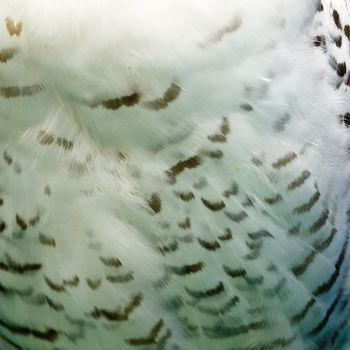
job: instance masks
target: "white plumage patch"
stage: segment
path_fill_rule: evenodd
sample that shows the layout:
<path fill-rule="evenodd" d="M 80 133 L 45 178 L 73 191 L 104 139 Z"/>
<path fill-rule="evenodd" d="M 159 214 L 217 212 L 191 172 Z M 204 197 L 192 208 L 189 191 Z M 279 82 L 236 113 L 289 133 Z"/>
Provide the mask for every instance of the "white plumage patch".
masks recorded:
<path fill-rule="evenodd" d="M 257 350 L 278 349 L 342 349 L 348 330 L 348 270 L 349 106 L 349 72 L 350 24 L 349 11 L 345 0 L 303 1 L 299 0 L 193 1 L 79 1 L 3 0 L 0 9 L 0 253 L 0 334 L 4 349 L 34 350 L 187 349 Z"/>

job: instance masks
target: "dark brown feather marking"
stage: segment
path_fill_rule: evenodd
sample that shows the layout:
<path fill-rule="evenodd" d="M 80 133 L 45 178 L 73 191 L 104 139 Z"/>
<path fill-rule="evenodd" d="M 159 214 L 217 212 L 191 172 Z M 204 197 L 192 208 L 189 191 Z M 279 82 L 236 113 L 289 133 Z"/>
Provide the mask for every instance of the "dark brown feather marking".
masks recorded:
<path fill-rule="evenodd" d="M 58 146 L 62 147 L 65 151 L 69 151 L 73 149 L 74 143 L 71 141 L 61 137 L 57 137 L 56 142 Z"/>
<path fill-rule="evenodd" d="M 318 201 L 319 200 L 321 195 L 319 191 L 317 190 L 311 197 L 308 202 L 304 204 L 293 209 L 293 212 L 296 214 L 300 214 L 309 212 L 312 208 Z"/>
<path fill-rule="evenodd" d="M 232 221 L 236 223 L 238 223 L 242 221 L 246 218 L 248 217 L 248 215 L 245 211 L 241 211 L 237 213 L 233 213 L 225 211 L 225 215 Z"/>
<path fill-rule="evenodd" d="M 333 240 L 337 232 L 337 229 L 333 227 L 328 237 L 324 240 L 315 244 L 314 247 L 315 250 L 319 252 L 321 252 L 325 250 L 325 249 L 329 247 Z"/>
<path fill-rule="evenodd" d="M 264 280 L 264 276 L 261 275 L 256 277 L 245 276 L 244 278 L 247 283 L 252 286 L 260 285 L 263 284 Z"/>
<path fill-rule="evenodd" d="M 162 97 L 156 99 L 151 101 L 144 102 L 143 106 L 144 105 L 147 108 L 151 110 L 157 111 L 166 108 L 171 102 L 175 101 L 180 94 L 181 92 L 181 87 L 173 83 L 165 92 Z"/>
<path fill-rule="evenodd" d="M 124 321 L 128 320 L 130 315 L 136 308 L 140 306 L 143 299 L 143 295 L 140 293 L 132 297 L 131 301 L 123 308 L 117 307 L 116 311 L 112 311 L 104 309 L 100 309 L 96 307 L 94 309 L 89 315 L 96 319 L 103 318 L 109 321 Z"/>
<path fill-rule="evenodd" d="M 225 136 L 221 134 L 216 134 L 212 135 L 209 135 L 208 138 L 211 142 L 222 143 L 226 142 L 227 140 L 226 136 Z"/>
<path fill-rule="evenodd" d="M 337 70 L 336 68 L 338 76 L 343 77 L 344 77 L 347 71 L 346 63 L 344 62 L 342 62 L 337 64 Z"/>
<path fill-rule="evenodd" d="M 248 233 L 248 237 L 253 240 L 255 240 L 263 238 L 274 238 L 274 236 L 268 231 L 263 229 L 254 232 L 250 232 Z"/>
<path fill-rule="evenodd" d="M 348 39 L 350 42 L 350 27 L 349 25 L 345 25 L 344 28 L 344 33 L 345 35 Z"/>
<path fill-rule="evenodd" d="M 334 42 L 339 49 L 342 45 L 342 36 L 340 35 L 332 40 L 334 40 Z"/>
<path fill-rule="evenodd" d="M 247 274 L 246 270 L 242 268 L 234 269 L 229 268 L 229 267 L 224 265 L 223 268 L 226 274 L 233 278 L 245 277 Z"/>
<path fill-rule="evenodd" d="M 177 223 L 178 227 L 179 227 L 184 230 L 192 228 L 191 227 L 191 222 L 189 218 L 187 216 L 184 221 L 181 221 Z"/>
<path fill-rule="evenodd" d="M 134 93 L 117 98 L 104 100 L 96 103 L 91 103 L 90 106 L 91 108 L 95 108 L 102 105 L 106 109 L 115 111 L 123 106 L 127 107 L 131 107 L 138 104 L 141 98 L 141 96 L 138 92 L 134 92 Z"/>
<path fill-rule="evenodd" d="M 232 239 L 233 237 L 231 230 L 228 228 L 227 227 L 224 231 L 224 233 L 222 235 L 218 236 L 218 239 L 222 241 L 228 241 Z"/>
<path fill-rule="evenodd" d="M 18 48 L 6 48 L 8 49 L 4 49 L 0 50 L 0 63 L 6 63 L 11 59 L 19 52 Z"/>
<path fill-rule="evenodd" d="M 41 233 L 39 233 L 39 240 L 41 244 L 46 245 L 52 247 L 56 247 L 56 242 L 54 238 L 43 234 Z"/>
<path fill-rule="evenodd" d="M 4 161 L 9 165 L 11 165 L 13 161 L 12 157 L 6 152 L 8 151 L 4 151 L 3 156 Z"/>
<path fill-rule="evenodd" d="M 215 251 L 221 248 L 221 247 L 218 241 L 209 242 L 200 238 L 197 239 L 200 245 L 205 249 L 209 251 Z"/>
<path fill-rule="evenodd" d="M 30 287 L 25 290 L 18 289 L 10 287 L 4 286 L 4 285 L 0 283 L 0 293 L 6 296 L 10 296 L 16 295 L 20 297 L 30 297 L 33 293 L 33 288 Z"/>
<path fill-rule="evenodd" d="M 80 281 L 79 277 L 77 276 L 75 276 L 71 279 L 62 281 L 62 284 L 57 284 L 51 281 L 49 278 L 45 277 L 44 278 L 47 285 L 54 291 L 59 293 L 64 292 L 66 291 L 65 287 L 76 287 L 79 285 Z"/>
<path fill-rule="evenodd" d="M 227 117 L 223 117 L 223 119 L 220 128 L 220 133 L 211 135 L 208 136 L 208 139 L 212 142 L 223 143 L 227 141 L 227 136 L 229 135 L 230 131 L 230 125 Z"/>
<path fill-rule="evenodd" d="M 97 289 L 101 286 L 102 282 L 102 280 L 100 279 L 91 279 L 87 278 L 86 281 L 88 285 L 92 290 L 96 290 Z"/>
<path fill-rule="evenodd" d="M 349 128 L 350 126 L 350 113 L 345 113 L 344 115 L 340 115 L 339 117 L 340 123 L 344 124 L 346 128 Z"/>
<path fill-rule="evenodd" d="M 39 93 L 43 91 L 43 85 L 37 84 L 36 85 L 26 86 L 14 86 L 0 87 L 0 96 L 4 97 L 5 98 L 11 98 L 28 96 L 32 96 Z"/>
<path fill-rule="evenodd" d="M 50 280 L 50 279 L 45 276 L 44 279 L 46 283 L 50 289 L 56 292 L 61 293 L 66 291 L 64 285 L 56 284 Z"/>
<path fill-rule="evenodd" d="M 323 283 L 318 287 L 317 287 L 313 293 L 314 296 L 318 296 L 323 294 L 329 291 L 337 280 L 340 274 L 340 270 L 343 262 L 344 262 L 345 257 L 348 246 L 349 238 L 349 232 L 347 235 L 341 251 L 338 257 L 337 261 L 335 265 L 335 270 L 328 280 Z"/>
<path fill-rule="evenodd" d="M 255 346 L 251 346 L 236 348 L 232 348 L 229 350 L 268 350 L 279 349 L 289 347 L 290 344 L 294 342 L 297 337 L 298 336 L 294 335 L 288 338 L 277 338 L 270 341 L 265 342 L 261 343 L 260 344 Z"/>
<path fill-rule="evenodd" d="M 127 283 L 133 280 L 134 280 L 133 274 L 134 273 L 130 272 L 122 275 L 107 275 L 106 278 L 109 282 L 114 284 L 119 283 L 117 284 Z"/>
<path fill-rule="evenodd" d="M 342 291 L 340 291 L 337 295 L 335 299 L 331 305 L 328 309 L 325 316 L 324 317 L 321 321 L 314 329 L 309 332 L 309 335 L 314 336 L 321 332 L 327 324 L 332 314 L 335 310 L 340 300 L 342 295 Z"/>
<path fill-rule="evenodd" d="M 172 336 L 172 332 L 171 329 L 167 329 L 165 334 L 161 337 L 160 337 L 158 342 L 157 343 L 157 349 L 155 350 L 164 350 L 169 340 Z"/>
<path fill-rule="evenodd" d="M 283 167 L 284 167 L 290 163 L 297 158 L 297 154 L 294 152 L 288 152 L 287 154 L 280 158 L 275 162 L 272 165 L 272 167 L 276 169 L 280 169 Z"/>
<path fill-rule="evenodd" d="M 176 164 L 166 171 L 166 173 L 171 181 L 174 182 L 176 181 L 176 176 L 180 175 L 183 172 L 187 169 L 193 169 L 201 165 L 202 161 L 200 157 L 196 155 L 185 160 L 180 161 Z"/>
<path fill-rule="evenodd" d="M 248 103 L 244 103 L 240 105 L 240 108 L 245 111 L 249 112 L 253 111 L 253 107 Z"/>
<path fill-rule="evenodd" d="M 263 246 L 263 241 L 262 239 L 258 239 L 256 240 L 255 240 L 251 242 L 247 241 L 246 244 L 249 249 L 254 250 L 261 250 Z"/>
<path fill-rule="evenodd" d="M 7 254 L 5 254 L 6 263 L 2 262 L 0 262 L 0 270 L 16 274 L 29 274 L 37 272 L 42 268 L 42 264 L 40 263 L 30 263 L 20 264 L 16 262 Z"/>
<path fill-rule="evenodd" d="M 224 27 L 218 30 L 217 32 L 213 33 L 209 39 L 209 43 L 212 44 L 222 41 L 223 37 L 230 34 L 238 30 L 240 27 L 242 23 L 242 20 L 238 17 L 233 18 L 230 23 Z"/>
<path fill-rule="evenodd" d="M 242 206 L 245 208 L 253 207 L 254 205 L 254 201 L 252 197 L 248 196 L 247 195 L 244 202 L 242 202 Z"/>
<path fill-rule="evenodd" d="M 238 336 L 249 333 L 249 331 L 258 330 L 262 330 L 268 328 L 268 324 L 266 320 L 262 320 L 239 326 L 235 327 L 225 327 L 220 325 L 213 327 L 202 327 L 205 335 L 206 336 L 213 339 L 221 339 Z"/>
<path fill-rule="evenodd" d="M 326 46 L 326 39 L 324 35 L 317 35 L 314 39 L 314 46 L 319 47 L 321 46 L 324 47 Z"/>
<path fill-rule="evenodd" d="M 230 189 L 229 190 L 225 190 L 223 193 L 223 195 L 225 198 L 229 198 L 231 196 L 236 196 L 238 194 L 239 188 L 237 183 L 233 183 Z"/>
<path fill-rule="evenodd" d="M 76 176 L 82 176 L 88 172 L 89 168 L 88 169 L 88 164 L 85 162 L 72 161 L 69 165 L 69 170 Z"/>
<path fill-rule="evenodd" d="M 257 157 L 253 157 L 251 160 L 253 164 L 257 166 L 258 167 L 262 166 L 263 164 L 262 160 L 261 159 Z"/>
<path fill-rule="evenodd" d="M 282 201 L 283 199 L 281 195 L 282 194 L 277 194 L 271 197 L 268 197 L 264 198 L 264 200 L 267 204 L 272 205 L 276 204 Z"/>
<path fill-rule="evenodd" d="M 142 338 L 134 338 L 126 339 L 125 342 L 132 346 L 142 346 L 156 344 L 157 342 L 156 338 L 157 338 L 160 332 L 164 325 L 164 323 L 163 319 L 160 319 L 152 328 L 147 336 Z"/>
<path fill-rule="evenodd" d="M 243 258 L 246 260 L 250 261 L 255 260 L 260 257 L 262 245 L 260 249 L 255 249 L 250 252 L 251 253 L 246 254 Z"/>
<path fill-rule="evenodd" d="M 148 204 L 150 207 L 155 213 L 159 213 L 161 211 L 162 207 L 161 199 L 160 198 L 159 194 L 155 193 L 153 193 L 148 201 Z"/>
<path fill-rule="evenodd" d="M 301 322 L 306 316 L 310 309 L 315 305 L 316 301 L 317 300 L 313 297 L 312 297 L 300 312 L 297 313 L 291 317 L 290 318 L 291 323 L 293 324 L 297 324 Z"/>
<path fill-rule="evenodd" d="M 267 271 L 271 272 L 275 272 L 278 271 L 278 267 L 274 264 L 272 263 L 268 265 L 267 270 Z"/>
<path fill-rule="evenodd" d="M 285 113 L 283 116 L 274 123 L 273 128 L 276 132 L 283 132 L 285 129 L 289 120 L 290 120 L 292 116 L 288 113 Z"/>
<path fill-rule="evenodd" d="M 170 272 L 179 276 L 186 276 L 188 275 L 197 273 L 203 270 L 204 266 L 204 264 L 203 262 L 200 262 L 192 264 L 187 264 L 179 267 L 175 266 L 168 266 L 168 269 Z"/>
<path fill-rule="evenodd" d="M 350 71 L 348 74 L 347 80 L 346 78 L 345 84 L 348 86 L 350 86 Z"/>
<path fill-rule="evenodd" d="M 18 334 L 22 336 L 31 336 L 35 338 L 39 339 L 43 341 L 47 341 L 52 343 L 58 340 L 59 336 L 59 332 L 58 331 L 51 328 L 47 328 L 43 331 L 42 331 L 24 326 L 16 325 L 11 323 L 5 322 L 6 321 L 0 319 L 0 326 L 6 329 L 11 333 L 14 334 Z"/>
<path fill-rule="evenodd" d="M 122 266 L 122 265 L 121 261 L 117 258 L 113 257 L 100 257 L 101 262 L 106 266 L 109 267 L 113 267 L 118 268 Z"/>
<path fill-rule="evenodd" d="M 39 130 L 37 137 L 38 140 L 41 145 L 50 145 L 54 142 L 55 138 L 54 138 L 53 134 L 47 133 L 47 132 L 43 130 Z"/>
<path fill-rule="evenodd" d="M 51 191 L 50 186 L 46 185 L 44 189 L 44 194 L 48 196 L 52 195 L 51 194 Z"/>
<path fill-rule="evenodd" d="M 8 17 L 7 17 L 5 21 L 7 30 L 11 37 L 14 36 L 20 37 L 22 30 L 22 22 L 19 21 L 15 22 L 12 18 Z"/>
<path fill-rule="evenodd" d="M 331 243 L 336 235 L 337 231 L 334 227 L 329 236 L 323 241 L 314 245 L 314 250 L 309 254 L 306 257 L 300 264 L 295 265 L 292 269 L 292 271 L 296 277 L 297 277 L 303 274 L 314 260 L 318 253 L 320 253 L 326 249 Z"/>
<path fill-rule="evenodd" d="M 202 197 L 201 199 L 204 206 L 208 208 L 209 210 L 214 211 L 218 211 L 223 209 L 224 207 L 225 209 L 225 203 L 223 201 L 213 202 L 210 201 Z"/>
<path fill-rule="evenodd" d="M 309 231 L 312 235 L 313 234 L 319 231 L 326 223 L 328 219 L 329 215 L 329 210 L 327 209 L 325 209 L 321 214 L 319 218 L 309 227 Z"/>
<path fill-rule="evenodd" d="M 334 22 L 338 29 L 342 29 L 342 25 L 341 25 L 339 13 L 335 10 L 333 10 L 333 14 L 332 12 Z"/>
<path fill-rule="evenodd" d="M 35 226 L 39 223 L 40 219 L 39 213 L 38 215 L 37 213 L 34 217 L 30 218 L 28 222 L 29 222 L 30 226 L 34 227 Z"/>
<path fill-rule="evenodd" d="M 288 234 L 291 235 L 296 235 L 300 233 L 300 225 L 301 225 L 299 222 L 298 224 L 292 227 L 288 230 Z"/>
<path fill-rule="evenodd" d="M 38 306 L 42 306 L 47 305 L 52 309 L 58 312 L 59 312 L 64 310 L 64 306 L 61 304 L 57 302 L 55 302 L 47 296 L 44 294 L 39 294 L 33 297 L 28 297 L 22 298 L 23 301 L 29 304 Z"/>
<path fill-rule="evenodd" d="M 301 175 L 290 183 L 287 188 L 289 192 L 290 191 L 293 190 L 303 185 L 307 179 L 311 176 L 311 172 L 307 170 L 304 170 Z"/>
<path fill-rule="evenodd" d="M 186 202 L 188 202 L 196 198 L 195 197 L 195 196 L 193 192 L 181 192 L 179 195 L 180 199 Z"/>
<path fill-rule="evenodd" d="M 176 84 L 172 83 L 170 87 L 165 92 L 163 97 L 166 102 L 169 103 L 175 101 L 181 92 L 181 87 Z"/>
<path fill-rule="evenodd" d="M 126 95 L 121 97 L 120 100 L 122 105 L 128 107 L 130 107 L 136 105 L 140 100 L 140 94 L 136 92 L 130 95 Z"/>
<path fill-rule="evenodd" d="M 164 245 L 158 248 L 163 255 L 165 255 L 171 253 L 172 253 L 178 250 L 179 245 L 177 241 L 174 241 L 166 245 Z"/>
<path fill-rule="evenodd" d="M 213 287 L 213 288 L 201 291 L 198 291 L 190 289 L 186 286 L 185 289 L 188 294 L 192 297 L 196 299 L 198 299 L 209 298 L 225 292 L 224 284 L 220 281 L 217 286 Z"/>
<path fill-rule="evenodd" d="M 225 136 L 228 136 L 229 135 L 231 130 L 229 122 L 227 117 L 223 117 L 222 122 L 220 128 L 221 133 Z"/>
<path fill-rule="evenodd" d="M 162 277 L 155 282 L 153 284 L 155 288 L 160 289 L 167 287 L 172 277 L 172 275 L 170 273 L 166 272 L 163 277 Z"/>
<path fill-rule="evenodd" d="M 221 306 L 217 308 L 212 308 L 199 305 L 196 308 L 201 312 L 205 314 L 211 315 L 215 316 L 224 315 L 228 312 L 231 311 L 232 308 L 238 304 L 240 300 L 238 296 L 235 296 Z"/>
<path fill-rule="evenodd" d="M 24 219 L 20 216 L 18 215 L 20 214 L 16 214 L 16 222 L 19 227 L 24 231 L 28 228 L 28 226 Z"/>
<path fill-rule="evenodd" d="M 74 277 L 68 280 L 63 280 L 63 284 L 64 286 L 73 287 L 77 287 L 79 285 L 80 281 L 79 277 L 75 275 Z"/>
<path fill-rule="evenodd" d="M 206 156 L 213 159 L 221 159 L 224 155 L 223 151 L 219 149 L 215 149 L 217 150 L 205 150 L 201 151 L 201 155 Z"/>

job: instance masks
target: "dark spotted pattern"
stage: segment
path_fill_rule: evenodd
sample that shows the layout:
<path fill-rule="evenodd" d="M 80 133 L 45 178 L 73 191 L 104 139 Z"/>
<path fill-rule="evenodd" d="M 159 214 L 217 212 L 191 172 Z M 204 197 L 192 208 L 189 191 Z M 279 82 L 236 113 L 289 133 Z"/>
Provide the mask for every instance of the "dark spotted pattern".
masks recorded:
<path fill-rule="evenodd" d="M 0 87 L 0 97 L 8 98 L 23 97 L 29 97 L 37 94 L 43 91 L 44 90 L 44 86 L 40 84 L 36 84 L 38 85 L 22 86 L 12 86 Z"/>
<path fill-rule="evenodd" d="M 109 321 L 115 322 L 118 321 L 124 321 L 128 320 L 129 316 L 141 305 L 143 299 L 143 295 L 142 294 L 138 294 L 138 295 L 133 296 L 129 302 L 126 306 L 122 308 L 118 307 L 116 311 L 112 311 L 104 309 L 100 309 L 96 307 L 94 309 L 90 314 L 91 316 L 92 317 L 96 319 L 103 318 Z"/>
<path fill-rule="evenodd" d="M 163 96 L 152 101 L 150 101 L 144 102 L 144 106 L 149 109 L 156 111 L 163 109 L 168 107 L 168 104 L 176 100 L 180 94 L 181 90 L 180 86 L 177 85 L 173 83 L 165 92 Z"/>
<path fill-rule="evenodd" d="M 114 111 L 124 106 L 125 107 L 131 107 L 138 104 L 141 98 L 140 94 L 138 92 L 134 92 L 134 93 L 120 97 L 100 101 L 100 102 L 89 103 L 90 107 L 92 108 L 96 108 L 102 105 L 105 109 Z"/>
<path fill-rule="evenodd" d="M 156 339 L 157 337 L 164 325 L 164 322 L 161 318 L 152 328 L 147 336 L 143 338 L 133 338 L 125 340 L 127 343 L 133 346 L 141 346 L 154 344 L 156 343 Z"/>
<path fill-rule="evenodd" d="M 6 27 L 8 32 L 11 37 L 14 36 L 18 37 L 21 35 L 22 29 L 22 22 L 20 21 L 16 21 L 12 18 L 11 17 L 7 17 L 5 21 L 6 23 Z"/>
<path fill-rule="evenodd" d="M 18 53 L 18 49 L 16 48 L 6 48 L 8 49 L 4 49 L 0 50 L 0 63 L 6 63 L 10 60 Z"/>
<path fill-rule="evenodd" d="M 140 169 L 132 195 L 139 198 L 135 207 L 113 212 L 112 217 L 119 220 L 113 231 L 120 246 L 113 251 L 101 239 L 105 233 L 103 225 L 84 231 L 88 244 L 72 228 L 72 247 L 49 225 L 46 204 L 57 200 L 56 186 L 47 179 L 39 184 L 42 203 L 34 203 L 28 212 L 20 206 L 9 216 L 5 216 L 12 199 L 0 185 L 0 239 L 10 250 L 0 260 L 0 293 L 4 305 L 15 301 L 25 310 L 38 309 L 44 319 L 32 323 L 30 313 L 23 322 L 0 310 L 0 338 L 15 349 L 32 350 L 41 349 L 61 350 L 80 349 L 101 330 L 117 340 L 114 346 L 123 349 L 177 350 L 191 347 L 177 343 L 178 339 L 205 344 L 212 349 L 249 350 L 292 349 L 303 336 L 305 348 L 310 343 L 318 344 L 329 332 L 332 345 L 339 334 L 329 327 L 341 329 L 348 309 L 343 293 L 346 289 L 345 280 L 349 236 L 338 228 L 336 218 L 340 211 L 328 199 L 329 193 L 314 168 L 307 169 L 312 154 L 282 140 L 295 123 L 295 111 L 286 109 L 278 112 L 268 130 L 281 146 L 270 150 L 263 145 L 247 144 L 250 148 L 245 155 L 236 153 L 235 142 L 240 150 L 239 118 L 246 118 L 259 134 L 259 114 L 270 91 L 268 87 L 255 98 L 252 93 L 243 100 L 232 102 L 233 113 L 227 113 L 223 105 L 222 114 L 214 116 L 203 129 L 200 121 L 193 125 L 197 140 L 186 138 L 183 148 L 176 139 L 172 144 L 180 148 L 169 151 L 164 145 L 151 154 L 162 162 L 162 177 L 154 172 L 155 181 L 151 182 Z M 141 119 L 143 115 L 166 120 L 168 112 L 176 109 L 188 95 L 180 79 L 176 79 L 159 97 L 152 100 L 144 99 L 145 93 L 129 86 L 131 93 L 120 97 L 78 102 L 91 114 L 97 108 L 109 117 L 126 110 L 134 112 Z M 85 159 L 72 157 L 79 148 L 75 135 L 67 137 L 44 129 L 36 130 L 36 147 L 46 154 L 63 157 L 69 176 L 81 184 L 95 174 L 94 156 L 88 155 Z M 334 23 L 332 35 L 322 32 L 309 35 L 310 49 L 329 56 L 329 45 L 342 50 L 350 39 L 350 28 L 336 8 L 327 14 Z M 201 52 L 223 46 L 244 23 L 244 18 L 234 17 L 231 22 L 217 29 L 199 47 Z M 7 103 L 35 96 L 44 90 L 44 84 L 0 86 L 0 97 Z M 27 174 L 26 161 L 10 148 L 4 151 L 1 172 L 10 170 L 19 178 Z M 347 60 L 331 56 L 329 61 L 334 70 L 335 87 L 350 83 Z M 6 69 L 21 52 L 15 46 L 0 49 L 0 62 Z M 132 174 L 133 154 L 114 149 L 115 158 Z M 8 18 L 5 23 L 8 34 L 16 40 L 22 33 L 22 23 Z M 79 188 L 82 197 L 82 209 L 101 189 Z M 120 240 L 119 235 L 125 224 L 142 243 L 130 246 L 127 234 Z M 324 273 L 313 277 L 312 284 L 306 277 L 317 269 L 316 262 L 327 267 Z M 150 271 L 155 266 L 144 264 L 143 249 L 150 248 L 146 261 L 155 259 L 158 272 Z M 51 265 L 65 266 L 67 260 L 69 278 L 63 277 Z M 348 113 L 343 111 L 337 117 L 346 127 L 350 125 Z M 41 247 L 35 260 L 29 251 L 33 246 Z M 321 1 L 317 6 L 318 16 L 322 16 L 325 8 Z M 140 213 L 139 220 L 132 216 L 134 208 Z M 129 250 L 134 259 L 131 263 L 125 253 Z M 59 317 L 59 327 L 55 327 L 55 317 Z M 77 305 L 79 316 L 73 316 Z"/>

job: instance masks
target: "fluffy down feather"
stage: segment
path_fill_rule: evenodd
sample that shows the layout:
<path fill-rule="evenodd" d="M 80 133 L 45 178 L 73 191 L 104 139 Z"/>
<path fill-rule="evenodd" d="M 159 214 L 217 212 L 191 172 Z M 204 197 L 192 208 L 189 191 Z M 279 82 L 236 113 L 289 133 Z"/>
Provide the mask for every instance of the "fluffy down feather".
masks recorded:
<path fill-rule="evenodd" d="M 0 334 L 4 349 L 49 350 L 178 349 L 259 350 L 342 349 L 348 332 L 348 253 L 349 125 L 349 70 L 350 18 L 347 1 L 259 0 L 173 0 L 169 1 L 151 0 L 77 0 L 53 2 L 42 0 L 1 0 L 0 13 L 0 197 Z"/>

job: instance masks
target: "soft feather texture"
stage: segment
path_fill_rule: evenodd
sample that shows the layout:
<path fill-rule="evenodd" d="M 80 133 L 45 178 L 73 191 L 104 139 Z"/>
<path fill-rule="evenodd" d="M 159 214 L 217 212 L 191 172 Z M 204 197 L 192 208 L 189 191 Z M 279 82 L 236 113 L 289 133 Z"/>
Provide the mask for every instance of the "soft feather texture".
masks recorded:
<path fill-rule="evenodd" d="M 348 90 L 349 12 L 345 1 L 257 0 L 159 1 L 63 0 L 55 3 L 42 0 L 1 0 L 0 15 L 0 145 L 3 156 L 0 169 L 0 249 L 0 333 L 5 349 L 158 349 L 233 349 L 237 350 L 286 349 L 341 349 L 348 330 L 348 240 L 349 134 L 346 129 L 349 100 Z"/>

